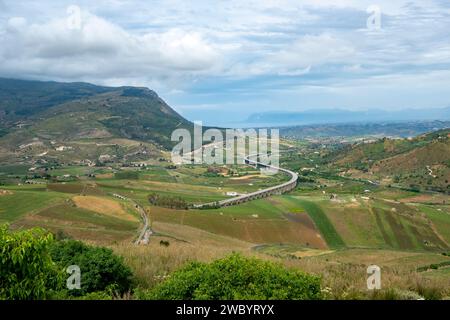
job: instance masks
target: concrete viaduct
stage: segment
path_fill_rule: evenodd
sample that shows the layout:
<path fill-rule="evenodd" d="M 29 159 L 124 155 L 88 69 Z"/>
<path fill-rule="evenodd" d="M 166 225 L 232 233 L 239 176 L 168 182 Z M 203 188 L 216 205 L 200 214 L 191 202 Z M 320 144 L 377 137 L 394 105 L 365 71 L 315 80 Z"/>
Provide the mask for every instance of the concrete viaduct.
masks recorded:
<path fill-rule="evenodd" d="M 263 198 L 268 197 L 274 195 L 278 195 L 289 191 L 295 188 L 297 184 L 298 176 L 295 172 L 285 169 L 262 163 L 257 160 L 257 155 L 249 155 L 243 160 L 246 164 L 257 167 L 261 167 L 274 170 L 278 170 L 289 175 L 291 177 L 289 181 L 278 185 L 246 194 L 241 195 L 236 197 L 215 202 L 208 203 L 196 205 L 192 206 L 195 208 L 204 208 L 223 207 L 237 205 L 245 202 Z M 256 157 L 256 160 L 249 159 L 252 157 Z"/>

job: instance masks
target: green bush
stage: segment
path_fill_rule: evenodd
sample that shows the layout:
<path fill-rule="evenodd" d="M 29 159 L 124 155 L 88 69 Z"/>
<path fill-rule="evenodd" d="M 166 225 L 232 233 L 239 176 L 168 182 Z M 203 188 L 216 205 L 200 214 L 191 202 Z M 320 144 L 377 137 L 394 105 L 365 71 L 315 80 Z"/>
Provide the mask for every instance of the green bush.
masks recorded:
<path fill-rule="evenodd" d="M 48 252 L 49 247 L 53 242 L 53 236 L 49 233 L 42 229 L 38 228 L 25 231 L 14 232 L 8 231 L 8 225 L 0 226 L 0 299 L 22 300 L 37 299 L 43 299 L 51 295 L 52 290 L 59 288 L 63 282 L 62 273 L 59 273 Z"/>
<path fill-rule="evenodd" d="M 253 258 L 246 258 L 236 253 L 223 259 L 217 260 L 209 264 L 192 262 L 185 267 L 173 273 L 168 279 L 151 290 L 146 292 L 137 292 L 136 297 L 140 299 L 161 299 L 165 300 L 198 299 L 206 300 L 259 299 L 322 299 L 319 277 L 306 274 L 296 270 L 289 270 L 278 264 Z"/>
<path fill-rule="evenodd" d="M 104 247 L 95 247 L 86 245 L 79 241 L 67 240 L 55 242 L 50 249 L 52 259 L 65 270 L 69 265 L 79 265 L 81 272 L 81 290 L 71 290 L 68 294 L 75 295 L 82 295 L 94 292 L 102 291 L 113 286 L 118 293 L 122 293 L 130 289 L 132 281 L 132 273 L 128 266 L 125 265 L 122 257 L 114 255 L 112 250 Z"/>

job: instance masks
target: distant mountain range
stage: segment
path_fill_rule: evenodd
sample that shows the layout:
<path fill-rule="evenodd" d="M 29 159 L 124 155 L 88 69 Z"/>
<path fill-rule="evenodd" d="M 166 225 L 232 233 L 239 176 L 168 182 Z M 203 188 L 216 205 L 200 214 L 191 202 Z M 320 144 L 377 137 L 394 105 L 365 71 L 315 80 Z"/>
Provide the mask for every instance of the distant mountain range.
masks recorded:
<path fill-rule="evenodd" d="M 425 133 L 447 128 L 450 128 L 450 121 L 432 120 L 424 120 L 422 121 L 383 122 L 350 123 L 342 124 L 327 124 L 305 125 L 300 125 L 280 128 L 280 134 L 285 137 L 296 139 L 330 137 L 336 138 L 349 137 L 356 137 L 360 138 L 373 137 L 400 137 L 404 138 L 413 137 Z"/>
<path fill-rule="evenodd" d="M 328 109 L 310 110 L 298 112 L 270 112 L 256 113 L 249 116 L 245 122 L 254 126 L 286 126 L 299 125 L 322 124 L 351 123 L 389 122 L 408 121 L 439 120 L 450 120 L 450 107 L 445 108 L 413 109 L 409 109 L 394 111 L 379 110 L 357 111 L 352 111 L 340 109 Z"/>

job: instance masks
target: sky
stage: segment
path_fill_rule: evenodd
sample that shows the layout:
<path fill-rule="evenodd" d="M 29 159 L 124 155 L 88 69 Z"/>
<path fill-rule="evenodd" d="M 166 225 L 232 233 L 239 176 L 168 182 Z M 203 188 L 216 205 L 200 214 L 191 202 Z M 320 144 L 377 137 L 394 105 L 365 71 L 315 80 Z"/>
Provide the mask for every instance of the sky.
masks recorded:
<path fill-rule="evenodd" d="M 222 125 L 243 120 L 252 113 L 271 111 L 295 111 L 336 108 L 354 110 L 380 109 L 384 110 L 418 108 L 450 107 L 450 0 L 312 0 L 186 1 L 182 0 L 136 1 L 129 0 L 57 1 L 0 0 L 0 77 L 63 81 L 82 81 L 111 86 L 129 85 L 150 87 L 179 113 L 191 120 L 200 120 L 209 125 Z"/>

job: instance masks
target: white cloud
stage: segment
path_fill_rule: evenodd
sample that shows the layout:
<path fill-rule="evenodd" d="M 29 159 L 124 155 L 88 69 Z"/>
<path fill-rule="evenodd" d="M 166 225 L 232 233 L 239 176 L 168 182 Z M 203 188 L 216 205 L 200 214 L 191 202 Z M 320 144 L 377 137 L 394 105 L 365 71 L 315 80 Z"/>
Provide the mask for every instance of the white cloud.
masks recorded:
<path fill-rule="evenodd" d="M 316 36 L 307 35 L 300 38 L 286 48 L 274 54 L 269 60 L 274 63 L 278 63 L 287 68 L 295 68 L 293 69 L 309 67 L 312 65 L 317 65 L 339 63 L 351 61 L 354 57 L 355 53 L 355 48 L 349 43 L 330 34 L 321 34 Z"/>
<path fill-rule="evenodd" d="M 438 72 L 450 69 L 450 5 L 441 0 L 252 0 L 248 1 L 234 0 L 220 1 L 198 0 L 192 3 L 181 0 L 124 1 L 112 0 L 61 0 L 23 1 L 3 0 L 5 10 L 0 10 L 0 76 L 91 82 L 110 85 L 144 85 L 153 88 L 176 104 L 183 105 L 187 113 L 198 105 L 202 111 L 221 104 L 225 108 L 238 102 L 240 110 L 245 104 L 251 109 L 266 105 L 295 105 L 307 95 L 307 103 L 314 106 L 331 101 L 341 106 L 347 105 L 352 88 L 357 91 L 364 85 L 364 92 L 368 97 L 381 95 L 380 83 L 390 89 L 392 102 L 409 100 L 413 103 L 441 103 L 450 97 L 444 90 L 449 80 L 449 74 Z M 367 7 L 374 4 L 380 6 L 382 13 L 382 31 L 370 32 L 366 29 Z M 81 30 L 67 29 L 67 7 L 74 3 L 82 8 Z M 410 84 L 415 77 L 424 81 L 431 80 L 436 89 L 419 90 L 421 83 Z M 320 100 L 323 92 L 334 94 L 331 100 Z M 288 96 L 268 94 L 289 91 Z M 343 94 L 347 95 L 347 99 L 339 100 Z M 403 95 L 401 100 L 394 92 Z M 435 81 L 438 74 L 442 81 Z"/>
<path fill-rule="evenodd" d="M 83 12 L 80 29 L 73 29 L 68 27 L 66 19 L 62 18 L 40 24 L 36 23 L 27 23 L 26 19 L 22 17 L 10 18 L 0 40 L 2 44 L 0 51 L 0 72 L 4 74 L 14 74 L 18 71 L 29 76 L 44 75 L 51 77 L 74 79 L 78 77 L 101 79 L 115 76 L 126 78 L 141 77 L 145 78 L 145 73 L 150 73 L 153 78 L 169 78 L 185 72 L 194 74 L 203 72 L 214 67 L 215 63 L 220 63 L 220 53 L 198 32 L 186 31 L 175 28 L 162 32 L 147 33 L 140 35 L 133 34 L 114 24 L 87 12 Z"/>
<path fill-rule="evenodd" d="M 26 26 L 27 21 L 25 18 L 21 17 L 13 17 L 9 19 L 7 25 L 7 30 L 11 32 L 17 32 L 19 31 Z"/>

